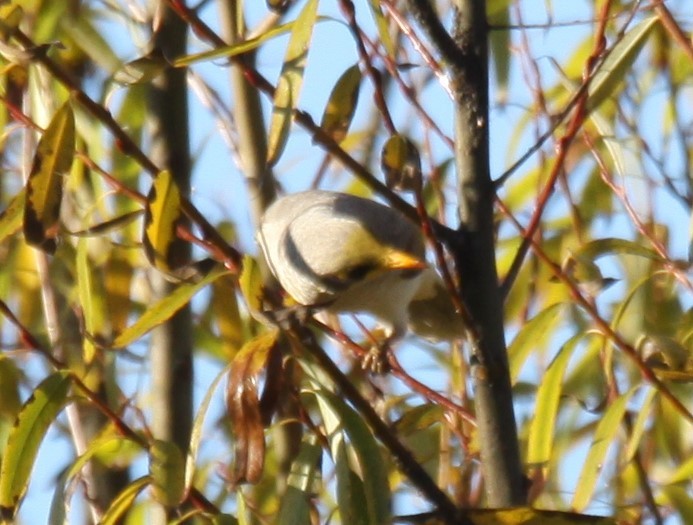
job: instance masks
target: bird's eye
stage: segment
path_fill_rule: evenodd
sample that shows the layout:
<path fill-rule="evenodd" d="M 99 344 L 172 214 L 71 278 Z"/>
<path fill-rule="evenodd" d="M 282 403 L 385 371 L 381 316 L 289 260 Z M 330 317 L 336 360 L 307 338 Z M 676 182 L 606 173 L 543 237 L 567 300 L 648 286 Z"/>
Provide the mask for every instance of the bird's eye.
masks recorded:
<path fill-rule="evenodd" d="M 344 278 L 349 281 L 357 281 L 362 279 L 366 277 L 369 273 L 375 269 L 375 265 L 372 263 L 363 263 L 351 267 L 345 270 L 344 274 Z"/>

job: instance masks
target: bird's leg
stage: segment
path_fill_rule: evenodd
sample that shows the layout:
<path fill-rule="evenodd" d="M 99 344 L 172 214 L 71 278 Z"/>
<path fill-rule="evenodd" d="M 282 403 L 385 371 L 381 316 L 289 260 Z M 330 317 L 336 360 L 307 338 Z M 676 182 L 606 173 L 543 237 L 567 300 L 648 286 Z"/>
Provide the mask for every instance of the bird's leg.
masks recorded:
<path fill-rule="evenodd" d="M 389 334 L 380 327 L 369 334 L 370 340 L 369 348 L 362 358 L 361 365 L 362 369 L 378 375 L 382 375 L 390 371 L 389 359 L 388 358 L 389 352 L 392 352 L 392 343 L 402 335 L 395 331 Z"/>

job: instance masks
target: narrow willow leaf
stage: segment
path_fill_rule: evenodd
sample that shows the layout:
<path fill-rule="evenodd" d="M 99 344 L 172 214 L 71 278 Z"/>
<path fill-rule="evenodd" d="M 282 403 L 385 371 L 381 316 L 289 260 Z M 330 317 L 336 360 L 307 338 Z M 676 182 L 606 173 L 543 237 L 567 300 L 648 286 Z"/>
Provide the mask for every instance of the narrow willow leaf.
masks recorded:
<path fill-rule="evenodd" d="M 390 34 L 388 23 L 381 9 L 381 2 L 377 0 L 368 0 L 369 6 L 373 15 L 380 40 L 385 49 L 387 56 L 396 61 L 396 49 Z"/>
<path fill-rule="evenodd" d="M 20 6 L 11 4 L 0 6 L 0 41 L 6 42 L 17 28 L 18 28 L 24 16 L 23 10 Z"/>
<path fill-rule="evenodd" d="M 278 514 L 277 525 L 303 525 L 311 522 L 310 517 L 310 506 L 309 501 L 310 495 L 293 486 L 288 486 L 282 495 L 282 499 L 280 505 L 280 510 Z"/>
<path fill-rule="evenodd" d="M 507 99 L 509 78 L 510 70 L 510 50 L 512 49 L 511 36 L 513 32 L 506 30 L 490 31 L 489 38 L 489 46 L 492 54 L 495 77 L 497 87 L 496 94 L 496 100 L 499 104 L 504 105 Z M 509 2 L 495 2 L 496 5 L 493 14 L 487 11 L 489 24 L 494 25 L 507 25 L 511 24 Z"/>
<path fill-rule="evenodd" d="M 338 396 L 316 385 L 315 392 L 323 419 L 329 435 L 333 457 L 335 461 L 339 461 L 340 448 L 344 440 L 343 434 L 349 437 L 349 458 L 356 461 L 351 470 L 358 475 L 363 485 L 363 492 L 366 504 L 360 515 L 367 519 L 366 523 L 376 525 L 389 522 L 391 497 L 386 467 L 383 461 L 382 456 L 373 435 L 360 416 Z"/>
<path fill-rule="evenodd" d="M 152 491 L 155 500 L 168 508 L 176 507 L 183 499 L 185 492 L 185 462 L 182 451 L 174 442 L 156 439 L 152 442 L 149 452 L 149 469 Z"/>
<path fill-rule="evenodd" d="M 588 92 L 587 109 L 592 111 L 613 94 L 616 88 L 624 79 L 628 70 L 634 63 L 655 25 L 659 20 L 657 16 L 651 16 L 638 24 L 629 31 L 625 35 L 614 47 L 590 83 Z"/>
<path fill-rule="evenodd" d="M 662 257 L 652 249 L 646 247 L 639 243 L 625 239 L 615 238 L 605 238 L 593 240 L 587 243 L 574 252 L 580 256 L 593 260 L 605 255 L 633 255 L 657 261 L 663 261 Z"/>
<path fill-rule="evenodd" d="M 25 204 L 26 190 L 23 188 L 18 194 L 14 196 L 6 208 L 0 214 L 0 243 L 4 242 L 6 238 L 15 233 L 22 228 L 22 221 Z"/>
<path fill-rule="evenodd" d="M 26 187 L 26 198 L 24 212 L 24 233 L 27 243 L 51 254 L 56 251 L 63 186 L 63 175 L 69 171 L 74 156 L 75 140 L 75 125 L 73 113 L 69 101 L 57 111 L 48 127 L 39 141 Z"/>
<path fill-rule="evenodd" d="M 334 458 L 337 482 L 337 499 L 340 516 L 342 522 L 356 525 L 374 525 L 381 522 L 373 522 L 372 517 L 363 510 L 368 508 L 368 503 L 365 491 L 365 483 L 352 469 L 350 465 L 349 456 L 346 443 L 342 438 L 339 442 Z"/>
<path fill-rule="evenodd" d="M 111 503 L 110 507 L 106 510 L 101 519 L 98 525 L 115 525 L 122 522 L 121 520 L 131 508 L 137 496 L 150 482 L 149 476 L 144 476 L 135 480 L 125 487 Z"/>
<path fill-rule="evenodd" d="M 288 139 L 293 113 L 298 104 L 306 61 L 313 29 L 317 16 L 317 0 L 308 0 L 295 22 L 290 39 L 273 101 L 273 110 L 270 125 L 268 144 L 268 165 L 273 165 L 277 162 L 281 155 Z"/>
<path fill-rule="evenodd" d="M 584 334 L 581 333 L 571 338 L 560 350 L 547 369 L 538 388 L 536 406 L 533 418 L 529 428 L 529 434 L 527 448 L 527 462 L 531 465 L 546 465 L 551 458 L 559 402 L 562 389 L 562 382 L 566 368 L 578 343 L 583 340 Z"/>
<path fill-rule="evenodd" d="M 264 43 L 274 38 L 292 30 L 296 21 L 292 21 L 273 28 L 256 37 L 245 40 L 239 43 L 227 46 L 222 46 L 212 50 L 180 57 L 173 62 L 174 67 L 184 67 L 199 62 L 231 57 L 251 51 L 257 48 Z"/>
<path fill-rule="evenodd" d="M 226 269 L 220 268 L 212 271 L 197 283 L 182 283 L 171 293 L 147 309 L 137 321 L 123 331 L 116 337 L 111 346 L 115 348 L 121 348 L 131 344 L 155 327 L 169 319 L 179 310 L 189 302 L 196 293 L 222 275 L 227 273 Z"/>
<path fill-rule="evenodd" d="M 319 493 L 320 471 L 319 467 L 322 450 L 315 435 L 311 434 L 303 439 L 299 453 L 293 462 L 287 482 L 287 488 L 281 498 L 278 525 L 302 525 L 310 522 L 311 500 L 314 494 Z"/>
<path fill-rule="evenodd" d="M 321 127 L 325 133 L 329 135 L 335 142 L 341 142 L 346 136 L 355 112 L 359 96 L 360 84 L 362 76 L 358 64 L 356 64 L 347 69 L 340 77 L 332 90 L 324 111 L 321 122 Z"/>
<path fill-rule="evenodd" d="M 264 430 L 265 424 L 258 390 L 260 374 L 268 370 L 274 358 L 282 359 L 279 351 L 280 334 L 277 329 L 260 335 L 247 342 L 235 357 L 231 365 L 226 396 L 228 414 L 234 434 L 234 458 L 233 479 L 235 483 L 242 482 L 257 483 L 264 467 L 265 451 Z M 268 377 L 266 387 L 272 386 Z"/>
<path fill-rule="evenodd" d="M 610 517 L 595 516 L 570 512 L 543 510 L 535 509 L 531 507 L 518 507 L 510 509 L 469 509 L 465 514 L 474 525 L 616 525 L 616 520 Z"/>
<path fill-rule="evenodd" d="M 608 449 L 615 439 L 617 433 L 621 427 L 621 422 L 625 413 L 629 399 L 635 390 L 631 389 L 630 391 L 620 396 L 610 405 L 597 425 L 591 446 L 581 472 L 572 502 L 572 508 L 581 512 L 589 503 L 596 487 L 597 479 L 604 463 Z"/>
<path fill-rule="evenodd" d="M 0 417 L 6 418 L 9 421 L 13 421 L 21 409 L 22 404 L 19 390 L 21 382 L 21 373 L 12 359 L 0 354 Z"/>
<path fill-rule="evenodd" d="M 105 264 L 104 271 L 105 275 L 104 280 L 104 286 L 106 295 L 107 307 L 110 316 L 111 330 L 117 333 L 122 332 L 126 327 L 132 305 L 130 292 L 134 269 L 125 250 L 120 247 L 113 247 L 110 255 Z"/>
<path fill-rule="evenodd" d="M 529 354 L 536 349 L 538 341 L 542 341 L 546 335 L 550 333 L 555 323 L 559 321 L 564 308 L 563 303 L 556 303 L 539 312 L 534 318 L 527 322 L 513 340 L 508 349 L 510 364 L 512 382 L 516 382 L 523 365 Z"/>
<path fill-rule="evenodd" d="M 77 242 L 77 259 L 76 263 L 77 273 L 78 295 L 86 330 L 90 337 L 85 339 L 83 346 L 83 355 L 85 363 L 91 363 L 96 353 L 94 339 L 104 341 L 110 338 L 107 308 L 102 278 L 98 274 L 98 270 L 90 259 L 88 252 L 88 240 L 83 238 Z"/>
<path fill-rule="evenodd" d="M 14 516 L 21 500 L 27 488 L 38 451 L 44 436 L 68 400 L 68 393 L 71 383 L 70 373 L 62 371 L 49 376 L 39 384 L 30 397 L 24 404 L 11 430 L 2 456 L 3 460 L 0 469 L 0 508 L 3 516 Z"/>
<path fill-rule="evenodd" d="M 635 455 L 638 450 L 643 435 L 646 429 L 646 425 L 652 414 L 650 410 L 652 404 L 655 398 L 658 394 L 657 388 L 649 388 L 635 419 L 624 454 L 624 461 L 630 461 Z"/>
<path fill-rule="evenodd" d="M 179 261 L 173 259 L 176 255 L 175 245 L 178 238 L 176 234 L 177 227 L 182 218 L 181 203 L 181 198 L 179 190 L 169 171 L 165 170 L 157 175 L 148 194 L 145 215 L 143 238 L 143 244 L 146 257 L 155 268 L 167 273 L 173 271 L 187 261 Z"/>
<path fill-rule="evenodd" d="M 243 259 L 242 271 L 239 280 L 239 284 L 241 292 L 251 313 L 262 311 L 262 276 L 259 266 L 253 257 L 249 255 L 245 255 Z"/>
<path fill-rule="evenodd" d="M 234 276 L 229 275 L 221 278 L 216 281 L 213 286 L 212 304 L 211 308 L 219 333 L 219 337 L 221 341 L 222 355 L 228 361 L 234 357 L 241 347 L 245 338 L 244 321 L 242 317 L 238 302 L 238 297 L 236 291 L 236 280 Z M 245 271 L 246 267 L 244 263 L 243 270 Z"/>
<path fill-rule="evenodd" d="M 222 378 L 226 377 L 229 370 L 226 366 L 211 383 L 195 415 L 191 431 L 191 436 L 186 459 L 185 478 L 185 490 L 191 489 L 193 483 L 198 452 L 202 436 L 202 427 L 211 402 L 214 398 L 214 394 Z"/>

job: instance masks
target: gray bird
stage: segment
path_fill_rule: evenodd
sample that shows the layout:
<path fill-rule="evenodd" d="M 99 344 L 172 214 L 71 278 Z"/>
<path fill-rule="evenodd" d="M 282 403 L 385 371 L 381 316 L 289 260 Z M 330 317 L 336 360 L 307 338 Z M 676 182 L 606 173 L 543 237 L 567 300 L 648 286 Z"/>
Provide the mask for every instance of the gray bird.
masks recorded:
<path fill-rule="evenodd" d="M 452 339 L 463 335 L 463 325 L 439 276 L 426 262 L 423 236 L 418 226 L 396 210 L 371 200 L 342 193 L 312 190 L 281 197 L 270 206 L 261 221 L 258 240 L 271 270 L 284 289 L 299 303 L 306 306 L 321 307 L 332 313 L 347 312 L 367 312 L 377 318 L 386 328 L 389 341 L 406 334 L 407 325 L 419 335 L 432 339 Z"/>

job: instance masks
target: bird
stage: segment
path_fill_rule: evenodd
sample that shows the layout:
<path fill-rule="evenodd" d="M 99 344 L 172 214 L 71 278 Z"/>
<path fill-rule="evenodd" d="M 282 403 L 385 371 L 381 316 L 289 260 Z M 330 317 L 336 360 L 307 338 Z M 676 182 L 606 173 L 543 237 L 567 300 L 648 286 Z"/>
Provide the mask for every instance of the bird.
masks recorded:
<path fill-rule="evenodd" d="M 437 273 L 426 261 L 426 247 L 420 227 L 400 212 L 376 201 L 344 193 L 322 190 L 309 190 L 280 197 L 265 212 L 260 222 L 257 239 L 269 268 L 285 291 L 299 304 L 333 313 L 364 312 L 372 315 L 384 326 L 387 343 L 403 337 L 409 329 L 431 340 L 452 339 L 463 335 L 463 326 L 447 290 Z"/>

